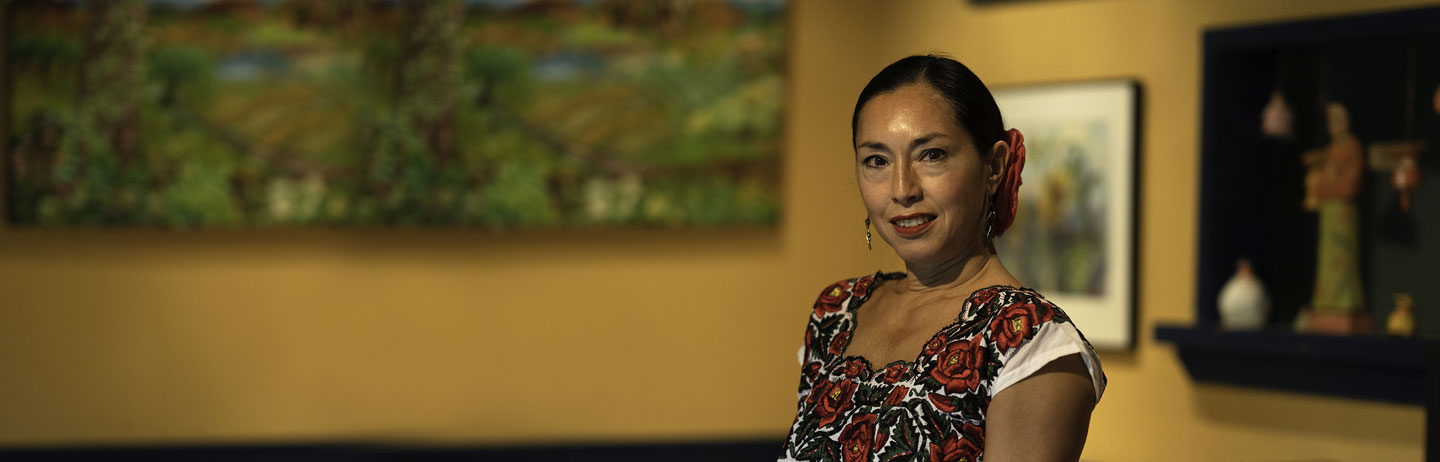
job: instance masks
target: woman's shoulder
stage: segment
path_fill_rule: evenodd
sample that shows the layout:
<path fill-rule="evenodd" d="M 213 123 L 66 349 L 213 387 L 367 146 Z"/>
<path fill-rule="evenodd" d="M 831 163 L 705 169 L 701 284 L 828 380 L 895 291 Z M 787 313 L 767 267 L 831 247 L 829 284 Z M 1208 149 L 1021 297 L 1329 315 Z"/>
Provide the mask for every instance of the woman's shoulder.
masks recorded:
<path fill-rule="evenodd" d="M 976 310 L 989 314 L 997 314 L 1003 311 L 1020 307 L 1032 307 L 1043 310 L 1060 311 L 1059 307 L 1049 300 L 1036 289 L 1019 285 L 1009 284 L 997 284 L 974 291 L 967 302 L 975 306 Z"/>
<path fill-rule="evenodd" d="M 1067 314 L 1059 307 L 1033 288 L 1001 285 L 978 290 L 970 299 L 966 312 L 972 314 L 971 322 L 984 325 L 989 337 L 1002 355 L 1030 340 L 1047 324 L 1073 324 Z"/>
<path fill-rule="evenodd" d="M 871 274 L 842 279 L 823 288 L 815 301 L 813 315 L 818 318 L 828 314 L 842 312 L 852 304 L 868 299 L 876 286 L 888 280 L 903 278 L 906 273 L 888 273 L 881 270 Z"/>
<path fill-rule="evenodd" d="M 1033 373 L 1051 361 L 1065 355 L 1078 353 L 1089 371 L 1094 385 L 1096 400 L 1102 395 L 1107 382 L 1097 354 L 1072 320 L 1061 308 L 1033 288 L 1003 287 L 995 289 L 995 295 L 990 300 L 984 323 L 987 340 L 1005 364 L 992 390 L 997 392 Z"/>
<path fill-rule="evenodd" d="M 1056 308 L 1054 304 L 1045 298 L 1040 292 L 1035 289 L 1017 284 L 995 284 L 980 289 L 974 290 L 966 300 L 967 312 L 984 317 L 992 316 L 1008 308 L 1018 305 L 1041 305 L 1052 308 Z"/>

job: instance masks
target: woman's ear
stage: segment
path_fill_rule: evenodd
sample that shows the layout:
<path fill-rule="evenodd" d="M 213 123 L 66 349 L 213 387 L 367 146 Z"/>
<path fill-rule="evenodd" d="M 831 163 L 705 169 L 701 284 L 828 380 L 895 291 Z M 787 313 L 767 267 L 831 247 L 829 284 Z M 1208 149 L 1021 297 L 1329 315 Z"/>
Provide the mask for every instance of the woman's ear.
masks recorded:
<path fill-rule="evenodd" d="M 987 196 L 993 196 L 996 192 L 1001 181 L 1004 177 L 1007 169 L 1010 158 L 1010 146 L 1006 141 L 1002 140 L 996 142 L 991 148 L 987 163 L 986 182 L 986 186 Z"/>

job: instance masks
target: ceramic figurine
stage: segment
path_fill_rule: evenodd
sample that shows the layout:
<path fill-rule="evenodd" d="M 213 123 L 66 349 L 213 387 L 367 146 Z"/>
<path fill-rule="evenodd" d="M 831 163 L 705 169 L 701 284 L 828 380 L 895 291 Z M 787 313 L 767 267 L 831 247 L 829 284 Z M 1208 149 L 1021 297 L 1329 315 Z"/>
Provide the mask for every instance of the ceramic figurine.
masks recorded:
<path fill-rule="evenodd" d="M 1293 119 L 1292 114 L 1280 91 L 1274 91 L 1269 102 L 1262 111 L 1262 117 L 1261 132 L 1266 136 L 1278 138 L 1288 138 L 1292 135 Z"/>
<path fill-rule="evenodd" d="M 1259 329 L 1264 326 L 1269 309 L 1269 300 L 1263 285 L 1255 275 L 1249 261 L 1245 259 L 1238 260 L 1236 273 L 1232 277 L 1221 289 L 1218 299 L 1218 305 L 1222 328 L 1228 330 L 1250 330 Z"/>
<path fill-rule="evenodd" d="M 1304 327 L 1308 331 L 1346 334 L 1369 332 L 1369 319 L 1364 312 L 1360 272 L 1358 215 L 1354 199 L 1360 191 L 1364 161 L 1360 143 L 1350 131 L 1348 113 L 1344 106 L 1331 102 L 1326 108 L 1326 118 L 1332 142 L 1323 149 L 1309 153 L 1304 157 L 1307 165 L 1305 208 L 1319 214 L 1319 231 L 1314 290 Z"/>
<path fill-rule="evenodd" d="M 1403 141 L 1375 142 L 1369 144 L 1367 160 L 1370 171 L 1389 173 L 1389 181 L 1399 194 L 1399 200 L 1402 211 L 1408 213 L 1412 209 L 1410 192 L 1419 186 L 1422 174 L 1418 167 L 1419 157 L 1424 151 L 1426 146 L 1425 141 L 1412 139 Z"/>
<path fill-rule="evenodd" d="M 1409 212 L 1411 208 L 1410 191 L 1418 186 L 1420 178 L 1420 172 L 1413 156 L 1408 156 L 1400 159 L 1393 172 L 1392 179 L 1392 184 L 1400 193 L 1400 202 L 1403 211 Z"/>
<path fill-rule="evenodd" d="M 1406 337 L 1412 336 L 1414 330 L 1413 297 L 1409 294 L 1396 293 L 1395 296 L 1395 306 L 1388 319 L 1387 326 L 1387 334 Z"/>

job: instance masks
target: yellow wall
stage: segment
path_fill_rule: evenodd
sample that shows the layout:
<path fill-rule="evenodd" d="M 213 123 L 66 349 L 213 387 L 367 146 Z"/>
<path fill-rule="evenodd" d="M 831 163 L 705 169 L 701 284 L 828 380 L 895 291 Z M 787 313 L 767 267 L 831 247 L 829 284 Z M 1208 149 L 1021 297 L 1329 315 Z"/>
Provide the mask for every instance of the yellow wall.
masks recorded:
<path fill-rule="evenodd" d="M 1201 32 L 1206 28 L 1416 5 L 1419 1 L 1217 1 L 1055 0 L 977 7 L 964 0 L 877 2 L 800 0 L 793 6 L 784 224 L 776 229 L 727 231 L 480 232 L 411 230 L 210 232 L 0 230 L 0 445 L 245 441 L 299 439 L 405 439 L 459 443 L 781 437 L 794 412 L 795 356 L 810 303 L 823 285 L 840 277 L 900 266 L 883 246 L 865 251 L 848 145 L 848 121 L 855 94 L 873 72 L 904 54 L 943 50 L 969 64 L 991 85 L 1121 76 L 1137 77 L 1145 91 L 1140 252 L 1139 341 L 1135 353 L 1102 353 L 1111 386 L 1095 415 L 1085 457 L 1100 460 L 1419 460 L 1423 446 L 1423 410 L 1411 407 L 1195 384 L 1185 375 L 1170 346 L 1154 343 L 1149 331 L 1157 320 L 1190 321 L 1192 315 Z"/>

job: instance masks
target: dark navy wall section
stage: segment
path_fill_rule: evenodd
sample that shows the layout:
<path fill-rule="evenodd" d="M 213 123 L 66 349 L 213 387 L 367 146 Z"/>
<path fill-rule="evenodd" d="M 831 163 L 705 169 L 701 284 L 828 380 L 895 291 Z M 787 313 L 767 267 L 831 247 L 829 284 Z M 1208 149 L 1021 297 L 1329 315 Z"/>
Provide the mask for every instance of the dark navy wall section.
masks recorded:
<path fill-rule="evenodd" d="M 1270 293 L 1273 307 L 1269 327 L 1286 329 L 1301 306 L 1308 304 L 1313 288 L 1318 216 L 1301 208 L 1305 181 L 1301 154 L 1329 143 L 1323 112 L 1325 101 L 1341 102 L 1349 110 L 1352 130 L 1368 151 L 1369 143 L 1419 138 L 1430 146 L 1420 159 L 1423 182 L 1412 194 L 1412 213 L 1401 213 L 1398 193 L 1390 185 L 1389 172 L 1366 170 L 1363 192 L 1357 201 L 1361 210 L 1362 270 L 1368 310 L 1382 323 L 1393 306 L 1393 293 L 1412 293 L 1417 307 L 1417 332 L 1440 339 L 1440 284 L 1433 284 L 1440 271 L 1440 117 L 1430 103 L 1440 79 L 1440 7 L 1359 16 L 1217 30 L 1205 34 L 1196 301 L 1197 324 L 1217 326 L 1216 299 L 1220 288 L 1234 274 L 1237 258 L 1249 258 Z M 1295 119 L 1295 136 L 1287 141 L 1261 137 L 1260 115 L 1272 91 L 1282 91 Z"/>
<path fill-rule="evenodd" d="M 1205 32 L 1195 326 L 1161 325 L 1155 327 L 1156 340 L 1173 343 L 1191 378 L 1199 381 L 1427 406 L 1427 458 L 1440 461 L 1440 284 L 1435 283 L 1440 271 L 1440 120 L 1430 103 L 1440 79 L 1440 7 L 1216 30 Z M 1380 335 L 1343 337 L 1292 333 L 1291 323 L 1300 307 L 1309 303 L 1314 282 L 1317 218 L 1300 207 L 1305 188 L 1301 153 L 1329 143 L 1322 110 L 1326 101 L 1342 102 L 1350 112 L 1351 130 L 1365 146 L 1376 141 L 1424 140 L 1429 146 L 1421 158 L 1422 184 L 1412 192 L 1412 214 L 1398 212 L 1398 193 L 1390 186 L 1388 172 L 1367 171 L 1360 199 L 1363 283 L 1368 308 L 1382 333 L 1396 291 L 1413 294 L 1417 312 L 1417 338 L 1388 338 Z M 1238 258 L 1249 258 L 1270 293 L 1273 309 L 1265 331 L 1220 332 L 1216 301 L 1220 288 L 1235 272 Z M 1260 116 L 1273 91 L 1281 91 L 1294 115 L 1294 136 L 1286 141 L 1261 137 Z"/>

